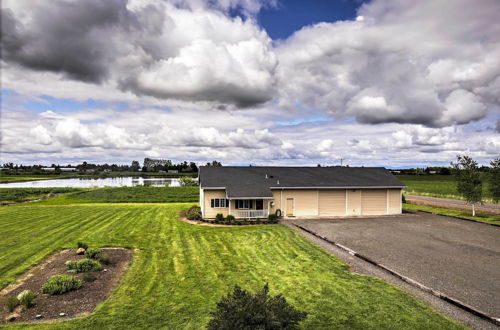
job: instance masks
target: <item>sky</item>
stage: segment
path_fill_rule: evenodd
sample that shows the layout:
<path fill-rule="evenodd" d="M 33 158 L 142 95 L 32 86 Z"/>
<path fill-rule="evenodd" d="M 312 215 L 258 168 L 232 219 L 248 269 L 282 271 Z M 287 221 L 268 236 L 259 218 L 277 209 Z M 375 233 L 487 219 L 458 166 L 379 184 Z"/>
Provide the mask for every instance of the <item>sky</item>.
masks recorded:
<path fill-rule="evenodd" d="M 351 1 L 347 0 L 85 0 L 2 0 L 1 5 L 1 64 L 0 163 L 10 162 L 28 164 L 74 164 L 88 162 L 128 164 L 146 157 L 205 163 L 216 159 L 226 165 L 337 165 L 370 166 L 402 167 L 448 165 L 460 154 L 466 154 L 485 165 L 500 155 L 500 19 L 500 0 Z"/>

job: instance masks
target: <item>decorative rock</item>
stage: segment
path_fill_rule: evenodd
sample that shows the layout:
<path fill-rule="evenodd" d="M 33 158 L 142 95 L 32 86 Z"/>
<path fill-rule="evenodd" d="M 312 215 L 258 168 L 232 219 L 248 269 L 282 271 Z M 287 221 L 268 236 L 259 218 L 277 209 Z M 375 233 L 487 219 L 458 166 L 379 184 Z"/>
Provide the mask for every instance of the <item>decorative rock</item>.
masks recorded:
<path fill-rule="evenodd" d="M 107 272 L 109 270 L 105 268 L 104 267 L 103 272 Z"/>
<path fill-rule="evenodd" d="M 60 315 L 58 316 L 62 317 L 66 316 L 66 313 L 62 313 L 64 312 L 58 314 Z"/>
<path fill-rule="evenodd" d="M 40 319 L 44 317 L 40 314 L 39 314 L 35 316 L 36 319 Z"/>
<path fill-rule="evenodd" d="M 79 255 L 83 255 L 85 253 L 85 249 L 83 248 L 79 248 L 76 250 L 76 254 Z"/>
<path fill-rule="evenodd" d="M 15 312 L 10 314 L 6 317 L 6 321 L 8 322 L 12 322 L 16 320 L 16 319 L 20 317 L 20 314 Z"/>

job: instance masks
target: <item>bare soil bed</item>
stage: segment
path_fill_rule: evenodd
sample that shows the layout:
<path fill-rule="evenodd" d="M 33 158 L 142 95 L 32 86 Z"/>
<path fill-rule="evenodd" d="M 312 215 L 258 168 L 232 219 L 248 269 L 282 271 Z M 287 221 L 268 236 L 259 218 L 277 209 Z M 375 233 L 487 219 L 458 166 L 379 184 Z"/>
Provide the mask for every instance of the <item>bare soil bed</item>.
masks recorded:
<path fill-rule="evenodd" d="M 69 260 L 78 260 L 86 257 L 82 255 L 76 255 L 76 250 L 72 249 L 60 251 L 51 256 L 43 263 L 35 267 L 19 278 L 17 282 L 8 286 L 0 291 L 1 310 L 0 315 L 3 323 L 9 314 L 4 305 L 5 298 L 15 297 L 24 290 L 31 290 L 37 295 L 34 301 L 35 306 L 28 308 L 18 306 L 15 311 L 18 315 L 14 322 L 37 322 L 51 320 L 72 318 L 89 314 L 93 311 L 96 306 L 110 296 L 113 290 L 118 284 L 121 277 L 129 266 L 133 251 L 123 248 L 103 248 L 103 255 L 109 259 L 110 263 L 103 266 L 103 271 L 92 272 L 95 276 L 95 280 L 90 282 L 83 281 L 83 276 L 91 273 L 69 274 L 66 270 L 65 263 Z M 50 277 L 62 274 L 72 275 L 82 280 L 82 288 L 59 295 L 48 295 L 42 293 L 42 286 Z M 35 315 L 43 315 L 37 319 Z M 59 315 L 64 312 L 64 316 Z"/>

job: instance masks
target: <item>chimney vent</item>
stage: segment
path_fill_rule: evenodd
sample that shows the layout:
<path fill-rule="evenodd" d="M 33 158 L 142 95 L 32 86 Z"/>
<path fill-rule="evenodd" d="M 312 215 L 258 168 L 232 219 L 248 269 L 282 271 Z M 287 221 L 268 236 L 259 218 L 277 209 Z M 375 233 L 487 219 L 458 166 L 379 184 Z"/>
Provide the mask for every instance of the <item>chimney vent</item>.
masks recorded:
<path fill-rule="evenodd" d="M 265 178 L 268 179 L 268 174 L 266 172 Z"/>
<path fill-rule="evenodd" d="M 277 182 L 278 186 L 280 184 L 279 180 L 278 178 Z"/>

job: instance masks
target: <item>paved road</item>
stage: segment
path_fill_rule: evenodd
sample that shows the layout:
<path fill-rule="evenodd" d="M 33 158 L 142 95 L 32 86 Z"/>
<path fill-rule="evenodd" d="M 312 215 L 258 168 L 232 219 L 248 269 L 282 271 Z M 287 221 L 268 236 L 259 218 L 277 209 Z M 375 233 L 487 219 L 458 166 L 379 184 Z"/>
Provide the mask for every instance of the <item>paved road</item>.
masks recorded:
<path fill-rule="evenodd" d="M 500 317 L 500 228 L 483 224 L 423 213 L 374 218 L 367 218 L 304 220 L 289 220 L 289 222 L 299 224 L 334 241 L 365 255 L 382 264 L 425 285 L 451 296 L 495 317 Z"/>
<path fill-rule="evenodd" d="M 419 204 L 440 207 L 471 210 L 471 205 L 468 205 L 465 201 L 459 200 L 432 197 L 422 196 L 409 195 L 405 195 L 407 201 L 415 204 Z M 496 214 L 500 214 L 500 204 L 486 203 L 482 205 L 476 205 L 476 211 L 481 211 Z"/>

